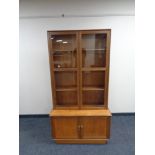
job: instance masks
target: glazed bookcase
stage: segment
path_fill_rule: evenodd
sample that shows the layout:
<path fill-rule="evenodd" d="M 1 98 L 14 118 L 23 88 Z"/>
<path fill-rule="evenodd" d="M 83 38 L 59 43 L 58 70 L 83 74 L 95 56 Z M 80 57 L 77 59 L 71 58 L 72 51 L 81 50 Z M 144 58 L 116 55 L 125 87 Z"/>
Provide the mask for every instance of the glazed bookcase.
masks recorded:
<path fill-rule="evenodd" d="M 110 126 L 111 114 L 108 108 L 108 91 L 109 71 L 110 49 L 110 45 L 111 29 L 103 29 L 101 30 L 81 30 L 59 31 L 48 31 L 48 42 L 49 56 L 51 79 L 51 83 L 53 102 L 53 108 L 50 113 L 52 129 L 52 136 L 58 144 L 59 143 L 107 143 L 110 136 Z"/>

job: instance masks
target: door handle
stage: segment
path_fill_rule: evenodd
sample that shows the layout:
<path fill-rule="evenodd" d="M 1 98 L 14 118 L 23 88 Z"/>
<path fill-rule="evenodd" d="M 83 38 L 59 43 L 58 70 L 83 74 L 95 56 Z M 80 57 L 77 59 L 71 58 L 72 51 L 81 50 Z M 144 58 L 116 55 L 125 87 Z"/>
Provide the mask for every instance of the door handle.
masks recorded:
<path fill-rule="evenodd" d="M 78 130 L 79 130 L 83 129 L 83 125 L 78 125 Z"/>
<path fill-rule="evenodd" d="M 81 127 L 82 126 L 78 125 L 78 131 L 80 131 Z"/>
<path fill-rule="evenodd" d="M 77 127 L 79 139 L 81 136 L 81 126 L 79 125 Z"/>
<path fill-rule="evenodd" d="M 80 138 L 82 138 L 82 133 L 83 125 L 78 125 L 78 133 Z"/>
<path fill-rule="evenodd" d="M 83 136 L 83 127 L 85 126 L 81 125 L 80 126 L 80 138 L 84 137 Z"/>

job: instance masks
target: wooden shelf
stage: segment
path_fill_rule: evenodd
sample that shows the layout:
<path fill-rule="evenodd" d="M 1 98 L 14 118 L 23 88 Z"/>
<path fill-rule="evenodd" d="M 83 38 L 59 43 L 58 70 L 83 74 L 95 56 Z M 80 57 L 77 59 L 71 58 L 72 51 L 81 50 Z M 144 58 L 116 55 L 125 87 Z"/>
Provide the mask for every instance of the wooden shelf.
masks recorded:
<path fill-rule="evenodd" d="M 54 68 L 54 71 L 77 71 L 77 68 Z"/>
<path fill-rule="evenodd" d="M 82 89 L 83 91 L 96 90 L 94 91 L 99 90 L 103 91 L 104 89 L 105 88 L 95 87 L 83 87 Z"/>
<path fill-rule="evenodd" d="M 105 106 L 103 105 L 95 105 L 83 103 L 83 110 L 96 110 L 105 109 L 106 110 Z"/>
<path fill-rule="evenodd" d="M 67 54 L 70 55 L 72 53 L 77 52 L 72 50 L 73 51 L 62 50 L 58 50 L 60 51 L 55 51 L 51 54 L 54 56 L 58 56 L 62 55 L 62 56 Z"/>
<path fill-rule="evenodd" d="M 102 51 L 106 49 L 104 49 L 84 49 L 87 51 Z"/>
<path fill-rule="evenodd" d="M 56 91 L 77 91 L 77 87 L 71 87 L 69 88 L 56 88 Z"/>
<path fill-rule="evenodd" d="M 97 54 L 103 54 L 101 55 L 105 54 L 105 51 L 86 51 L 88 55 L 89 54 L 94 54 L 92 55 Z"/>
<path fill-rule="evenodd" d="M 54 51 L 53 49 L 53 53 L 58 52 L 72 52 L 77 51 L 75 49 L 65 50 L 59 50 L 55 49 Z"/>
<path fill-rule="evenodd" d="M 87 67 L 83 68 L 82 67 L 82 71 L 105 71 L 107 69 L 104 67 L 90 67 L 86 68 Z"/>

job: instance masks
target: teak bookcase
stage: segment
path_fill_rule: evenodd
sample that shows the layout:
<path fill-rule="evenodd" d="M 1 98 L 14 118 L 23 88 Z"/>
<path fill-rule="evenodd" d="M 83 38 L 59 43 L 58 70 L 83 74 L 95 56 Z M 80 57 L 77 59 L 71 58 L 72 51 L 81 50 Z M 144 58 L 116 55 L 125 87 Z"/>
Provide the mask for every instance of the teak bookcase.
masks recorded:
<path fill-rule="evenodd" d="M 104 29 L 102 30 L 84 30 L 62 31 L 48 31 L 48 38 L 49 58 L 50 64 L 51 82 L 53 101 L 53 109 L 50 113 L 52 129 L 52 135 L 56 142 L 57 143 L 99 143 L 103 144 L 106 143 L 110 136 L 110 126 L 111 114 L 108 108 L 108 92 L 109 70 L 110 48 L 110 43 L 111 29 Z"/>

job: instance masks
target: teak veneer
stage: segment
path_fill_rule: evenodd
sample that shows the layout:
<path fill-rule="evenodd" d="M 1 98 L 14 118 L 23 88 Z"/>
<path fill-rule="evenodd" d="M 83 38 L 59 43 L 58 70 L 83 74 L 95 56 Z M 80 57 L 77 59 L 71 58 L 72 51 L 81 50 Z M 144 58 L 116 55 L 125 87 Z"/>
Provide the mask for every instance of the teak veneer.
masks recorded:
<path fill-rule="evenodd" d="M 49 115 L 50 116 L 112 116 L 110 111 L 108 109 L 106 110 L 52 110 Z"/>
<path fill-rule="evenodd" d="M 48 42 L 49 56 L 51 79 L 51 84 L 53 100 L 53 108 L 50 113 L 52 130 L 52 136 L 56 143 L 69 144 L 67 143 L 84 144 L 106 144 L 110 136 L 110 129 L 111 113 L 108 108 L 108 94 L 109 72 L 110 49 L 110 45 L 111 29 L 104 29 L 102 30 L 81 30 L 59 31 L 48 31 Z"/>

